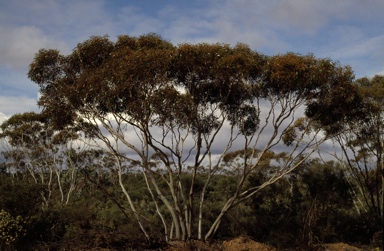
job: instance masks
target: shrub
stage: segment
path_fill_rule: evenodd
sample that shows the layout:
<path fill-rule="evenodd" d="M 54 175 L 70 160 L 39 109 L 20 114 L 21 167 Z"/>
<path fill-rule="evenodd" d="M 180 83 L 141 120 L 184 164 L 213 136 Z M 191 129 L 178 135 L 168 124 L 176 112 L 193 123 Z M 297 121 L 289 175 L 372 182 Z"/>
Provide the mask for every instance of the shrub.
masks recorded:
<path fill-rule="evenodd" d="M 4 210 L 0 210 L 0 250 L 9 249 L 7 250 L 12 250 L 14 245 L 18 240 L 18 239 L 26 234 L 25 230 L 23 226 L 25 222 L 21 216 L 19 216 L 13 217 L 11 214 Z"/>

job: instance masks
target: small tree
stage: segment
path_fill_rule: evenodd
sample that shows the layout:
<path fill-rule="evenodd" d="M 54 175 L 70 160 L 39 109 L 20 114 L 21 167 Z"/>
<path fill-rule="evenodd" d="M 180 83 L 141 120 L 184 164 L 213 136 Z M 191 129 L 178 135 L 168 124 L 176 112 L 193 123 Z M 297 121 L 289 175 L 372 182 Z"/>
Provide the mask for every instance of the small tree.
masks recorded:
<path fill-rule="evenodd" d="M 328 59 L 317 59 L 312 55 L 303 56 L 291 53 L 267 57 L 251 50 L 247 45 L 239 44 L 233 47 L 221 44 L 183 44 L 176 47 L 153 34 L 137 37 L 121 36 L 113 43 L 106 37 L 94 37 L 78 45 L 70 55 L 63 56 L 56 50 L 40 50 L 30 66 L 29 77 L 40 86 L 41 98 L 38 102 L 57 129 L 72 127 L 81 128 L 96 144 L 106 149 L 109 154 L 115 158 L 120 185 L 130 204 L 145 235 L 149 238 L 141 217 L 130 197 L 130 193 L 121 181 L 121 174 L 139 167 L 157 208 L 164 206 L 167 210 L 166 214 L 160 210 L 156 210 L 162 221 L 167 238 L 185 239 L 189 238 L 208 239 L 213 237 L 223 217 L 230 209 L 291 172 L 310 156 L 326 140 L 338 134 L 342 123 L 359 116 L 360 98 L 352 83 L 353 73 L 349 67 L 343 67 Z M 213 176 L 230 168 L 223 158 L 232 152 L 236 157 L 236 167 L 239 171 L 235 192 L 221 206 L 221 210 L 206 233 L 202 233 L 203 207 L 207 188 Z M 249 175 L 267 163 L 276 164 L 269 179 L 260 185 L 244 186 Z M 197 175 L 204 178 L 203 187 L 197 195 L 195 189 Z M 181 175 L 186 172 L 192 173 L 190 182 L 184 182 Z M 160 186 L 158 180 L 165 182 L 166 187 Z M 274 152 L 279 156 L 272 158 L 268 156 Z"/>

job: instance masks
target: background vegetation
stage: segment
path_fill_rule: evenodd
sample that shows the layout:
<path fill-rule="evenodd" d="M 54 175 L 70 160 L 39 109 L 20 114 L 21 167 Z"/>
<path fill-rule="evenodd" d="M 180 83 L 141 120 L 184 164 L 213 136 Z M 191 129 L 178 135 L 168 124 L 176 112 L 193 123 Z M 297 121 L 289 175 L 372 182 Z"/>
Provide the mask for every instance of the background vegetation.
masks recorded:
<path fill-rule="evenodd" d="M 249 236 L 258 241 L 282 248 L 321 243 L 344 242 L 359 245 L 379 245 L 380 239 L 381 223 L 375 220 L 372 212 L 360 212 L 356 210 L 355 203 L 356 197 L 353 192 L 355 187 L 344 167 L 334 162 L 324 162 L 314 160 L 307 163 L 289 176 L 263 190 L 250 200 L 240 204 L 226 215 L 216 235 L 216 239 L 225 239 L 244 235 Z M 92 171 L 86 168 L 79 175 L 79 185 L 69 204 L 62 204 L 59 198 L 55 198 L 50 206 L 45 205 L 40 195 L 45 189 L 35 184 L 25 173 L 10 174 L 5 172 L 1 172 L 0 206 L 9 216 L 3 218 L 0 226 L 3 230 L 3 234 L 0 238 L 3 246 L 11 243 L 17 250 L 57 250 L 101 247 L 122 250 L 129 247 L 137 247 L 147 241 L 136 222 L 135 218 L 119 188 L 112 173 Z M 124 183 L 129 190 L 135 191 L 132 197 L 136 207 L 140 209 L 145 227 L 153 238 L 153 244 L 164 241 L 162 225 L 156 214 L 142 176 L 134 174 L 124 174 Z M 225 199 L 225 193 L 231 193 L 235 189 L 232 174 L 217 176 L 208 189 L 205 207 L 207 226 L 215 217 Z M 266 173 L 256 173 L 250 177 L 249 182 L 261 183 Z M 201 185 L 197 182 L 197 189 L 202 189 Z"/>

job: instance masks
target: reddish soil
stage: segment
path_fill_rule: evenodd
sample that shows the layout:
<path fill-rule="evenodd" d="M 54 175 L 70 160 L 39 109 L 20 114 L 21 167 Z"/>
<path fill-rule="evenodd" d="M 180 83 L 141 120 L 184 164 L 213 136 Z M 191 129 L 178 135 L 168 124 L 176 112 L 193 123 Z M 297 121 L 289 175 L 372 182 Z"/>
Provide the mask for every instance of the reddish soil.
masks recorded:
<path fill-rule="evenodd" d="M 168 243 L 168 245 L 151 249 L 140 248 L 138 249 L 129 249 L 126 251 L 155 251 L 153 250 L 160 251 L 278 251 L 275 247 L 260 243 L 246 237 L 239 237 L 234 239 L 226 241 L 220 242 L 213 242 L 211 243 L 199 241 L 191 241 L 187 242 L 177 241 L 172 241 Z M 308 247 L 288 249 L 279 249 L 279 251 L 375 251 L 380 250 L 379 248 L 360 248 L 356 247 L 343 243 L 335 243 L 331 244 L 324 244 Z M 81 251 L 116 251 L 113 249 L 109 249 L 98 248 L 94 249 L 87 249 Z"/>
<path fill-rule="evenodd" d="M 181 242 L 170 242 L 168 247 L 156 250 L 171 251 L 235 251 L 277 251 L 277 249 L 271 246 L 254 241 L 252 239 L 244 237 L 240 237 L 234 239 L 222 242 L 212 243 L 207 243 L 198 241 L 188 242 L 189 243 Z M 327 244 L 317 245 L 310 247 L 290 249 L 284 249 L 281 251 L 359 251 L 363 250 L 368 251 L 375 251 L 380 249 L 372 248 L 359 248 L 343 243 L 335 243 L 333 244 Z"/>

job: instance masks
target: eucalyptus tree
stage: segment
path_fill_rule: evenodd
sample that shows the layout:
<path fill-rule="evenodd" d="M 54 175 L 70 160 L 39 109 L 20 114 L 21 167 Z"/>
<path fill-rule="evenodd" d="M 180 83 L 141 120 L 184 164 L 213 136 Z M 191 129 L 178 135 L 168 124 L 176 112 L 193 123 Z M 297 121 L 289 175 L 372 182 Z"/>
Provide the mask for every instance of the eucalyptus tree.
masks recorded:
<path fill-rule="evenodd" d="M 364 103 L 362 111 L 367 115 L 365 119 L 348 123 L 344 133 L 334 138 L 342 150 L 344 158 L 339 158 L 347 163 L 352 180 L 359 188 L 356 192 L 356 207 L 358 211 L 370 214 L 377 222 L 381 222 L 383 218 L 382 182 L 383 166 L 383 146 L 384 142 L 383 123 L 384 91 L 384 76 L 377 75 L 372 78 L 363 78 L 356 80 L 356 85 L 360 93 L 364 99 Z"/>
<path fill-rule="evenodd" d="M 41 97 L 38 102 L 57 129 L 72 127 L 80 129 L 98 146 L 103 148 L 115 158 L 117 175 L 122 190 L 127 198 L 144 234 L 150 238 L 142 218 L 122 180 L 122 173 L 140 169 L 154 203 L 158 216 L 162 219 L 165 237 L 185 240 L 189 238 L 208 239 L 213 237 L 226 213 L 240 203 L 291 172 L 318 150 L 320 144 L 339 133 L 345 121 L 359 118 L 360 97 L 353 85 L 353 71 L 348 67 L 343 67 L 329 59 L 318 59 L 311 55 L 304 56 L 292 53 L 268 57 L 252 50 L 244 43 L 233 46 L 222 44 L 183 44 L 175 46 L 153 34 L 138 37 L 120 36 L 115 43 L 104 37 L 93 37 L 77 46 L 70 55 L 62 55 L 56 50 L 41 49 L 30 66 L 29 77 L 40 86 Z M 238 171 L 236 189 L 221 206 L 220 212 L 207 230 L 203 232 L 204 212 L 204 202 L 208 187 L 214 175 L 235 167 Z M 252 172 L 269 165 L 273 166 L 269 179 L 260 185 L 244 186 Z M 204 181 L 203 189 L 196 190 L 196 180 L 199 175 Z M 187 183 L 181 176 L 188 171 L 191 178 Z M 159 185 L 160 179 L 167 187 Z"/>

